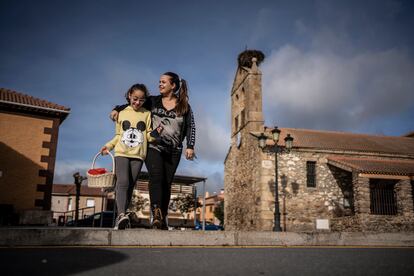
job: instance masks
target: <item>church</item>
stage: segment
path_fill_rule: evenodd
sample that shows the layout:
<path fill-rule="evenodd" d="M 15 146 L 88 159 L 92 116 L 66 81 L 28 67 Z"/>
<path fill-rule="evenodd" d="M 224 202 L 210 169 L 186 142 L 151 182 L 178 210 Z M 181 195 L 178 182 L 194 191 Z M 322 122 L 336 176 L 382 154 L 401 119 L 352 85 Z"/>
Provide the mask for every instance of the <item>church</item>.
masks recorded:
<path fill-rule="evenodd" d="M 258 66 L 264 59 L 263 53 L 255 50 L 246 50 L 238 56 L 238 66 L 231 91 L 231 143 L 225 159 L 224 185 L 225 191 L 225 229 L 237 231 L 287 231 L 292 232 L 315 231 L 366 231 L 383 232 L 414 231 L 414 205 L 413 201 L 414 171 L 414 132 L 403 136 L 386 136 L 283 127 L 265 126 L 262 108 L 262 74 Z"/>

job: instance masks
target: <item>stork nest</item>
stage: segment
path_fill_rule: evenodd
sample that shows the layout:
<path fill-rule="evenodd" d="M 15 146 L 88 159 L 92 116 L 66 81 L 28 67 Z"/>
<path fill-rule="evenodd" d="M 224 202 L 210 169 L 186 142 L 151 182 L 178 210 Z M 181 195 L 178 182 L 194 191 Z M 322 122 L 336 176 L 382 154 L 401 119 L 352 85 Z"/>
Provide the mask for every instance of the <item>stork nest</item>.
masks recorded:
<path fill-rule="evenodd" d="M 238 58 L 238 62 L 239 66 L 251 68 L 252 66 L 252 58 L 254 58 L 254 56 L 257 60 L 257 65 L 258 65 L 264 60 L 265 56 L 263 53 L 263 52 L 256 50 L 246 50 L 239 54 Z"/>

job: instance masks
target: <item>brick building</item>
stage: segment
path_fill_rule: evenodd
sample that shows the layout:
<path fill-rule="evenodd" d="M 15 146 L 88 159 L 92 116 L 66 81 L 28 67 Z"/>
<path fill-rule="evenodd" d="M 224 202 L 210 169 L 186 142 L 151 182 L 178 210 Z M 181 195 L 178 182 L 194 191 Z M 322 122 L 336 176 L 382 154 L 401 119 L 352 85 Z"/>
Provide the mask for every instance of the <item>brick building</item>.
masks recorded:
<path fill-rule="evenodd" d="M 221 224 L 220 220 L 215 216 L 215 209 L 220 208 L 220 204 L 224 201 L 224 190 L 221 190 L 219 194 L 214 193 L 213 195 L 206 194 L 205 207 L 205 217 L 206 221 L 209 221 L 217 225 Z M 201 198 L 199 202 L 202 202 Z M 201 212 L 200 210 L 196 213 Z"/>
<path fill-rule="evenodd" d="M 75 218 L 76 206 L 76 184 L 53 184 L 51 211 L 53 211 L 53 220 L 61 225 Z M 79 206 L 79 218 L 83 218 L 98 212 L 113 209 L 114 199 L 113 193 L 108 193 L 103 190 L 104 189 L 88 187 L 85 185 L 81 185 L 80 189 Z"/>
<path fill-rule="evenodd" d="M 245 51 L 239 55 L 239 63 L 231 92 L 231 144 L 225 160 L 225 229 L 230 230 L 272 230 L 275 224 L 275 176 L 277 170 L 280 225 L 284 231 L 313 231 L 321 228 L 336 231 L 414 231 L 413 183 L 414 175 L 414 139 L 412 133 L 402 137 L 369 135 L 340 132 L 303 129 L 281 128 L 277 151 L 271 138 L 273 128 L 265 128 L 262 110 L 261 75 L 258 65 L 263 59 L 263 53 L 256 51 Z M 288 151 L 284 140 L 289 134 L 293 139 L 293 147 Z M 264 149 L 258 147 L 258 139 L 262 134 L 267 137 Z"/>
<path fill-rule="evenodd" d="M 12 214 L 20 214 L 20 223 L 44 223 L 50 215 L 52 187 L 58 138 L 59 126 L 69 114 L 70 109 L 63 106 L 27 95 L 6 89 L 0 88 L 0 206 L 0 224 L 9 224 Z"/>

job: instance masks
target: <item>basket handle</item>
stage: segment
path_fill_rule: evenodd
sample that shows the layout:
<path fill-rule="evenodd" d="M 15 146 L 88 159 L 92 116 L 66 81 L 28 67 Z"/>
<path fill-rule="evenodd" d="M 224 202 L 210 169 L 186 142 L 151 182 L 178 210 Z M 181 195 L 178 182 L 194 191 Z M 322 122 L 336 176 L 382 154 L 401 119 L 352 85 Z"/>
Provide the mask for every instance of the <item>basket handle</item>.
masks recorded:
<path fill-rule="evenodd" d="M 114 174 L 115 170 L 115 162 L 114 157 L 111 153 L 111 152 L 108 151 L 108 153 L 110 156 L 112 160 L 112 171 Z M 101 152 L 98 152 L 93 159 L 93 160 L 92 164 L 91 169 L 94 169 L 96 160 L 99 155 L 102 155 Z"/>

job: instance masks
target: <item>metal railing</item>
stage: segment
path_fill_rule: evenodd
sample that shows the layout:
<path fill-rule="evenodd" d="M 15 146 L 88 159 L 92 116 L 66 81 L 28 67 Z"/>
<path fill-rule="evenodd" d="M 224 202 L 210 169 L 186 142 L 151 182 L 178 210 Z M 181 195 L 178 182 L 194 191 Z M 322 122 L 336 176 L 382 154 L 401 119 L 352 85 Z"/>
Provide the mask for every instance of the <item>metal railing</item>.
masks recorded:
<path fill-rule="evenodd" d="M 371 183 L 370 188 L 370 206 L 371 214 L 380 215 L 397 215 L 397 211 L 396 197 L 394 189 L 395 184 L 387 182 Z"/>
<path fill-rule="evenodd" d="M 54 218 L 54 214 L 63 214 L 58 216 L 58 223 L 57 221 L 58 226 L 64 226 L 70 221 L 74 220 L 75 218 L 75 216 L 76 210 L 72 210 L 63 212 L 55 211 L 53 212 L 53 216 Z M 93 206 L 91 207 L 87 207 L 81 208 L 78 210 L 79 218 L 82 219 L 90 215 L 91 215 L 95 214 L 96 208 L 97 207 Z M 90 214 L 89 211 L 86 215 L 85 212 L 87 210 L 92 210 L 92 212 Z M 63 220 L 63 222 L 60 221 Z"/>

